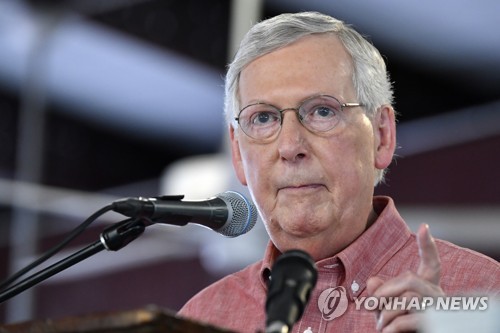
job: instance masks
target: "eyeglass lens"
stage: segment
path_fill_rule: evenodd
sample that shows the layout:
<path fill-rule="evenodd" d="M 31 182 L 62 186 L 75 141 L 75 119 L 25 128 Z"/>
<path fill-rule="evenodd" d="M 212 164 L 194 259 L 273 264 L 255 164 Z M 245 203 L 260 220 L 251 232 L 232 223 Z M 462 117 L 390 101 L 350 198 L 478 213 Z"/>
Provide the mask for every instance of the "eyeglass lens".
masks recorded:
<path fill-rule="evenodd" d="M 330 130 L 340 122 L 342 105 L 336 98 L 325 95 L 321 95 L 306 99 L 298 108 L 291 108 L 279 109 L 272 105 L 264 103 L 257 103 L 249 105 L 241 110 L 238 119 L 240 125 L 243 131 L 249 136 L 255 139 L 264 139 L 272 137 L 280 130 L 284 113 L 289 110 L 294 110 L 298 115 L 300 121 L 306 128 L 314 132 L 322 132 Z"/>

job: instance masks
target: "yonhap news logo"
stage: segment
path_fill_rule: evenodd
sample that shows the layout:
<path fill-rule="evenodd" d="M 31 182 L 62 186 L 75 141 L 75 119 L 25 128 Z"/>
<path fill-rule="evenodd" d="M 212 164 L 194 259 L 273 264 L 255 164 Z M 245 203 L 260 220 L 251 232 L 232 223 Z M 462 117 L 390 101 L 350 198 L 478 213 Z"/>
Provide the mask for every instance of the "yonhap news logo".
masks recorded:
<path fill-rule="evenodd" d="M 355 309 L 358 310 L 364 309 L 370 311 L 376 310 L 380 311 L 385 310 L 422 311 L 428 308 L 432 308 L 437 311 L 456 311 L 460 310 L 465 311 L 483 311 L 488 309 L 488 297 L 484 296 L 480 297 L 476 296 L 443 296 L 439 297 L 382 297 L 378 298 L 374 297 L 364 297 L 354 298 L 355 305 Z"/>
<path fill-rule="evenodd" d="M 318 299 L 318 306 L 324 320 L 330 321 L 344 314 L 347 309 L 348 305 L 348 300 L 346 290 L 343 286 L 337 286 L 339 287 L 329 288 L 323 291 L 320 295 Z"/>
<path fill-rule="evenodd" d="M 365 310 L 370 311 L 394 310 L 413 311 L 422 311 L 428 308 L 432 308 L 437 311 L 484 311 L 488 309 L 489 305 L 489 300 L 487 296 L 453 296 L 431 297 L 379 297 L 368 296 L 366 297 L 354 297 L 355 311 Z M 347 310 L 349 304 L 346 289 L 340 286 L 325 289 L 318 298 L 318 308 L 321 313 L 323 320 L 330 321 L 343 315 Z"/>

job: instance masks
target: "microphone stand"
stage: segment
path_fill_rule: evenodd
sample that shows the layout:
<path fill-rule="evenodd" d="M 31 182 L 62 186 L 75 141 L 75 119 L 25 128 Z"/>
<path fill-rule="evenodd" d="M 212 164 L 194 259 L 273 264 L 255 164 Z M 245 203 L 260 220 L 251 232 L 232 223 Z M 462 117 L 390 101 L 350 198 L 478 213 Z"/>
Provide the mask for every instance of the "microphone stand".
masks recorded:
<path fill-rule="evenodd" d="M 100 240 L 93 243 L 60 261 L 28 277 L 0 293 L 0 304 L 33 286 L 89 257 L 105 249 L 112 251 L 116 251 L 122 248 L 140 236 L 144 232 L 146 225 L 145 221 L 141 218 L 129 219 L 117 223 L 105 229 L 100 235 Z M 147 225 L 152 224 L 148 222 Z"/>

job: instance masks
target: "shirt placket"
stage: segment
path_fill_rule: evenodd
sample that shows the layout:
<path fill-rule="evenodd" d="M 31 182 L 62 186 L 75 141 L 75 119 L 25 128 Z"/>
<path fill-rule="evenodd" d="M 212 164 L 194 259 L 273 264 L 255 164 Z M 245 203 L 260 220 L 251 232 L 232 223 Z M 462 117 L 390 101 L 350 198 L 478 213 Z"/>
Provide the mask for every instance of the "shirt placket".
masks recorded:
<path fill-rule="evenodd" d="M 292 331 L 296 333 L 323 333 L 327 331 L 330 321 L 323 318 L 322 312 L 318 303 L 321 295 L 325 290 L 336 287 L 341 279 L 342 270 L 340 268 L 340 264 L 336 263 L 332 264 L 325 264 L 318 267 L 318 280 L 307 305 L 301 318 L 294 326 Z"/>

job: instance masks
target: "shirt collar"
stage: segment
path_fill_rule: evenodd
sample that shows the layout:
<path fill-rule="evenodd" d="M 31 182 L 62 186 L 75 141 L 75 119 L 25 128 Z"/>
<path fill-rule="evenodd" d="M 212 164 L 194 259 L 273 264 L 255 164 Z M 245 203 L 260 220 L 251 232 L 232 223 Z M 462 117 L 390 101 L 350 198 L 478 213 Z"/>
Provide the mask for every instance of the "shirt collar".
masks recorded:
<path fill-rule="evenodd" d="M 352 299 L 361 294 L 366 287 L 366 283 L 369 277 L 376 275 L 392 256 L 407 242 L 411 235 L 411 232 L 402 218 L 397 211 L 394 202 L 390 197 L 380 196 L 373 197 L 373 207 L 378 216 L 376 220 L 367 230 L 345 249 L 333 257 L 324 259 L 317 263 L 323 266 L 340 261 L 343 266 L 345 274 L 341 284 L 345 287 L 350 299 Z M 266 289 L 268 283 L 272 265 L 277 258 L 281 254 L 271 241 L 269 241 L 262 263 L 260 280 Z"/>
<path fill-rule="evenodd" d="M 406 224 L 398 212 L 392 199 L 388 197 L 379 196 L 373 198 L 373 207 L 378 216 L 375 222 L 359 237 L 345 249 L 338 254 L 337 256 L 341 261 L 345 269 L 345 274 L 344 286 L 351 299 L 361 294 L 366 287 L 366 282 L 371 276 L 375 276 L 397 251 L 401 249 L 411 236 L 411 232 Z"/>

